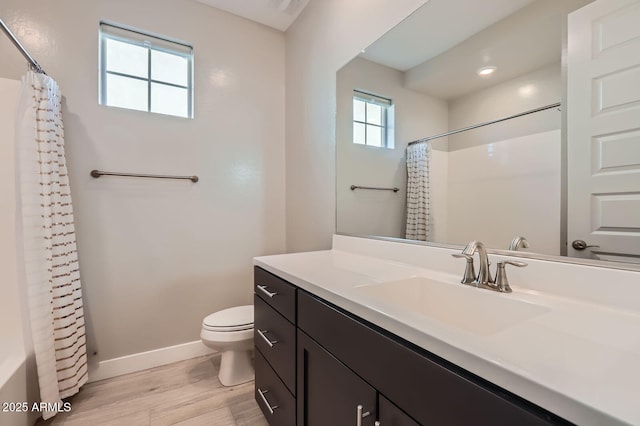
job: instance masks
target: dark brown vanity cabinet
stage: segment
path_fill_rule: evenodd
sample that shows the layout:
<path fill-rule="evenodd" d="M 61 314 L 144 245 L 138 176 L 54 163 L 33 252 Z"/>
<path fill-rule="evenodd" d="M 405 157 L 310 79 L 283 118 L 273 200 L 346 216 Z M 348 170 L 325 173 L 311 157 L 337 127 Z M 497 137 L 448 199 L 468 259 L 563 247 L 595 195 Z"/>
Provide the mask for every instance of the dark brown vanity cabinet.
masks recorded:
<path fill-rule="evenodd" d="M 296 412 L 295 394 L 296 390 L 296 367 L 295 363 L 296 353 L 296 288 L 285 281 L 259 268 L 255 268 L 254 282 L 254 339 L 255 349 L 255 399 L 271 426 L 295 426 Z"/>
<path fill-rule="evenodd" d="M 390 426 L 441 425 L 533 426 L 570 423 L 438 357 L 303 290 L 297 289 L 295 293 L 295 320 L 287 323 L 295 328 L 295 362 L 270 360 L 264 351 L 263 337 L 256 335 L 256 398 L 271 425 L 313 426 L 317 425 Z M 265 386 L 268 381 L 280 384 L 294 400 L 288 400 L 282 405 L 269 397 L 277 397 L 276 392 Z M 265 309 L 273 309 L 273 304 L 263 303 L 265 298 L 256 292 L 256 331 Z M 277 413 L 282 407 L 291 410 L 291 401 L 296 407 L 294 417 L 288 414 L 289 423 L 282 423 Z M 266 272 L 256 268 L 256 283 Z M 285 385 L 294 376 L 295 386 Z M 274 323 L 275 329 L 287 327 Z M 266 398 L 260 391 L 267 390 Z M 271 410 L 264 407 L 279 406 Z"/>
<path fill-rule="evenodd" d="M 382 395 L 379 395 L 378 416 L 380 426 L 384 425 L 391 426 L 420 426 L 420 425 Z"/>

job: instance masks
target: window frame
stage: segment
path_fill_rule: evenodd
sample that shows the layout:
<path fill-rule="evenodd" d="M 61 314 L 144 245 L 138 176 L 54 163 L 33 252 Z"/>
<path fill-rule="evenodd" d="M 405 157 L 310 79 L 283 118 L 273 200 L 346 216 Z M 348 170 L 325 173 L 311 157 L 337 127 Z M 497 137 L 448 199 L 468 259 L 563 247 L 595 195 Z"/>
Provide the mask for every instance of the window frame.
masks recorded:
<path fill-rule="evenodd" d="M 353 144 L 377 148 L 394 149 L 393 138 L 391 132 L 393 126 L 390 126 L 390 113 L 394 105 L 392 100 L 388 98 L 359 90 L 355 89 L 353 91 L 351 103 L 352 107 L 352 137 L 355 128 L 354 124 L 357 123 L 365 125 L 365 135 L 364 144 L 357 143 L 353 140 Z M 373 104 L 381 107 L 382 111 L 381 124 L 372 123 L 367 121 L 367 104 Z M 366 130 L 367 126 L 373 126 L 381 129 L 381 134 L 382 142 L 380 146 L 374 145 L 367 143 L 367 134 Z M 355 114 L 353 114 L 353 106 L 356 99 L 365 103 L 365 121 L 357 120 L 355 118 Z"/>
<path fill-rule="evenodd" d="M 147 83 L 147 107 L 146 112 L 156 114 L 167 115 L 175 117 L 193 119 L 194 115 L 194 49 L 192 45 L 177 40 L 106 21 L 101 21 L 99 27 L 99 59 L 99 104 L 107 106 L 144 112 L 144 110 L 115 106 L 107 104 L 107 75 L 113 75 L 142 81 Z M 120 42 L 144 48 L 147 50 L 147 78 L 129 74 L 107 70 L 107 38 Z M 152 54 L 153 50 L 187 59 L 187 86 L 152 79 Z M 152 88 L 153 83 L 187 90 L 187 116 L 163 113 L 152 111 Z M 104 31 L 103 26 L 111 27 L 117 32 L 132 33 L 145 40 L 130 38 L 110 32 Z M 189 50 L 188 54 L 179 50 L 161 46 L 161 44 L 178 45 Z M 158 41 L 154 45 L 153 40 Z"/>

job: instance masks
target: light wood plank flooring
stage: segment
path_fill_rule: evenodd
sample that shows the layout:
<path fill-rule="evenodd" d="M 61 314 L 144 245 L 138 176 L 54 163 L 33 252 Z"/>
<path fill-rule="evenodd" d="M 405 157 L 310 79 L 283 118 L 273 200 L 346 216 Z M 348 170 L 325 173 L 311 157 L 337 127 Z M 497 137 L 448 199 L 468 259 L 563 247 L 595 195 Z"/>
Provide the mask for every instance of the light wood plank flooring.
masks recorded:
<path fill-rule="evenodd" d="M 84 386 L 80 393 L 71 398 L 72 410 L 68 413 L 60 413 L 46 421 L 38 420 L 35 426 L 165 426 L 171 425 L 188 426 L 262 426 L 268 425 L 254 399 L 254 383 L 251 382 L 233 387 L 225 387 L 220 384 L 217 375 L 220 359 L 219 355 L 201 357 L 93 383 Z"/>

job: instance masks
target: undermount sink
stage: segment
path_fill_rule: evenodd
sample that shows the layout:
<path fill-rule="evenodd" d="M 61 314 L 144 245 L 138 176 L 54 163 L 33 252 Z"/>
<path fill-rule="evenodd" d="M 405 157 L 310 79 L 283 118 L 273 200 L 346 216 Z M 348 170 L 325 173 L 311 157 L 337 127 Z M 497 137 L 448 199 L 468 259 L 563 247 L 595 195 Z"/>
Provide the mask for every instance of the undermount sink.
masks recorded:
<path fill-rule="evenodd" d="M 421 315 L 472 333 L 482 335 L 491 335 L 550 311 L 548 307 L 512 298 L 509 296 L 460 284 L 458 285 L 448 284 L 422 277 L 413 277 L 401 280 L 357 287 L 358 291 L 379 302 L 380 307 L 385 307 Z"/>

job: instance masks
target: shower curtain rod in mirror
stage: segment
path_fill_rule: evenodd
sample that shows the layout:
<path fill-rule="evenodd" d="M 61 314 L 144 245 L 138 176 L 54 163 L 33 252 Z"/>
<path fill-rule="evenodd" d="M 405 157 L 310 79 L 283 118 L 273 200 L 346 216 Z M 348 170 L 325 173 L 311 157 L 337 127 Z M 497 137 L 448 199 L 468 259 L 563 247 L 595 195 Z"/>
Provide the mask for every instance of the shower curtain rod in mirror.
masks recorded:
<path fill-rule="evenodd" d="M 560 102 L 552 104 L 530 110 L 494 120 L 487 122 L 474 125 L 459 129 L 436 135 L 410 142 L 407 146 L 419 143 L 425 142 L 447 136 L 489 125 L 508 120 L 530 114 L 542 111 L 553 108 L 558 108 L 562 105 Z"/>
<path fill-rule="evenodd" d="M 46 74 L 45 72 L 35 59 L 31 56 L 18 40 L 1 18 L 0 19 L 0 26 L 3 31 L 25 58 L 29 63 L 31 69 L 36 72 L 42 74 Z"/>

